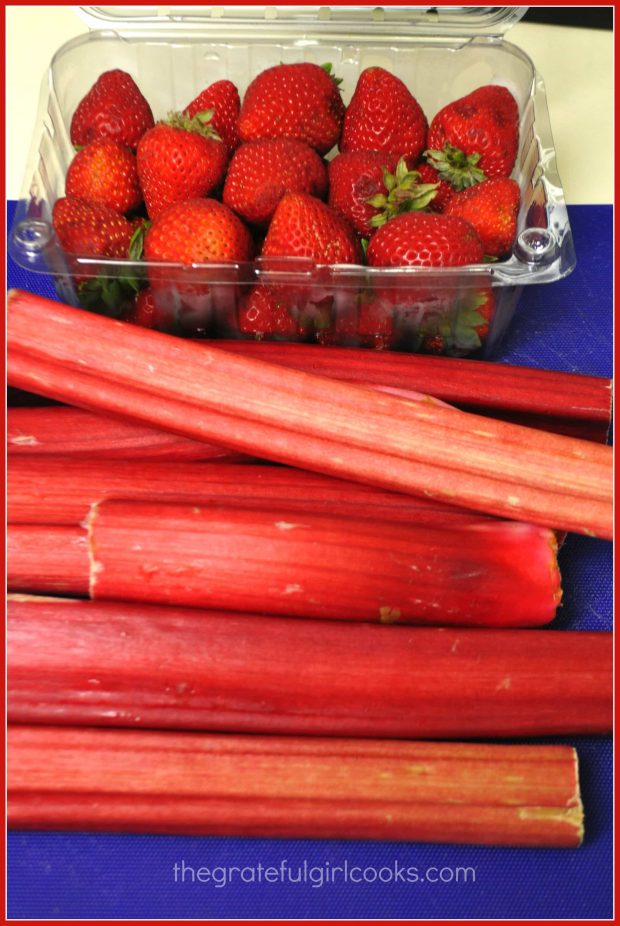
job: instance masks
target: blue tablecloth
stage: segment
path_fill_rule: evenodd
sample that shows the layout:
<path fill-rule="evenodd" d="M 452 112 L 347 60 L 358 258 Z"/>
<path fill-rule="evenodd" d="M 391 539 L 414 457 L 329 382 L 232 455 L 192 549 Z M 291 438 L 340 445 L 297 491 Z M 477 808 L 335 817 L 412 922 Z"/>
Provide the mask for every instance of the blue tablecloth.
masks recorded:
<path fill-rule="evenodd" d="M 570 741 L 578 748 L 586 819 L 586 839 L 577 850 L 540 850 L 367 842 L 202 838 L 21 832 L 8 834 L 8 913 L 10 918 L 321 918 L 444 919 L 501 918 L 595 919 L 612 917 L 612 748 L 605 738 L 577 738 Z M 612 371 L 612 207 L 582 206 L 569 209 L 579 264 L 570 278 L 551 286 L 526 288 L 497 361 L 609 376 Z M 611 630 L 612 600 L 612 544 L 570 535 L 561 554 L 565 600 L 556 624 L 562 628 Z M 189 867 L 182 881 L 179 874 L 182 863 L 190 867 L 255 866 L 228 886 L 217 886 L 217 882 L 192 881 Z M 9 262 L 8 284 L 55 297 L 51 280 L 22 270 Z M 258 883 L 258 865 L 279 867 L 285 862 L 296 879 L 300 867 L 302 882 Z M 326 878 L 327 870 L 347 865 L 363 869 L 363 883 Z M 423 880 L 408 884 L 394 878 L 395 866 L 417 866 Z"/>

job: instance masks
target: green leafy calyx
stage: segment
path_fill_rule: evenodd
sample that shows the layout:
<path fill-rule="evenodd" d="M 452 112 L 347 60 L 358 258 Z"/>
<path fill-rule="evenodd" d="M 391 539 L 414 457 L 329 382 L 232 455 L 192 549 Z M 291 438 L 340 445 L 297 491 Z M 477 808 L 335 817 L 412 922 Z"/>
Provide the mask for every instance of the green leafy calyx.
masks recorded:
<path fill-rule="evenodd" d="M 429 149 L 423 153 L 429 165 L 438 171 L 441 180 L 449 182 L 458 192 L 485 180 L 487 175 L 477 166 L 481 156 L 478 152 L 467 155 L 460 149 L 446 142 L 443 150 Z"/>
<path fill-rule="evenodd" d="M 214 110 L 210 109 L 196 114 L 190 118 L 185 113 L 179 112 L 170 112 L 164 123 L 169 126 L 186 131 L 202 135 L 204 137 L 219 141 L 223 140 L 211 124 L 211 120 L 214 114 Z"/>
<path fill-rule="evenodd" d="M 368 199 L 367 203 L 379 211 L 369 220 L 369 225 L 374 228 L 379 228 L 396 215 L 413 211 L 420 211 L 428 207 L 437 192 L 439 184 L 419 184 L 420 175 L 417 171 L 408 169 L 404 156 L 399 160 L 394 174 L 383 168 L 383 181 L 386 193 L 379 193 Z"/>

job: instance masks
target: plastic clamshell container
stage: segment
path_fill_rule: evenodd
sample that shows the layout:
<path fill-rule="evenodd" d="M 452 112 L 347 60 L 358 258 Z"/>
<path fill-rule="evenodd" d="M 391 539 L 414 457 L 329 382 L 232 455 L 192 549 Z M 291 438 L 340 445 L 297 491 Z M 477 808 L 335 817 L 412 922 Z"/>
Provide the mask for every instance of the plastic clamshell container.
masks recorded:
<path fill-rule="evenodd" d="M 70 120 L 78 103 L 102 72 L 117 67 L 130 73 L 150 103 L 156 120 L 185 106 L 209 84 L 224 77 L 236 83 L 241 95 L 258 72 L 281 62 L 330 62 L 340 78 L 344 104 L 349 102 L 360 73 L 369 66 L 382 66 L 403 80 L 420 103 L 429 121 L 443 105 L 487 83 L 502 84 L 514 94 L 520 110 L 520 141 L 513 177 L 520 183 L 521 201 L 516 242 L 507 260 L 456 268 L 372 268 L 364 266 L 317 266 L 305 260 L 278 261 L 277 270 L 259 258 L 250 264 L 161 265 L 157 268 L 158 296 L 174 332 L 191 336 L 243 337 L 238 314 L 252 288 L 262 282 L 286 294 L 298 334 L 285 337 L 345 345 L 385 347 L 403 350 L 434 350 L 460 356 L 492 356 L 513 316 L 523 286 L 558 281 L 576 266 L 572 237 L 556 164 L 543 81 L 528 56 L 503 38 L 504 31 L 523 14 L 525 8 L 461 7 L 414 8 L 400 7 L 219 7 L 169 7 L 165 13 L 154 7 L 82 8 L 100 27 L 63 45 L 53 58 L 43 85 L 38 119 L 23 191 L 9 237 L 9 253 L 20 266 L 53 275 L 60 298 L 78 306 L 75 277 L 132 277 L 147 284 L 153 264 L 64 255 L 52 230 L 51 213 L 55 200 L 64 195 L 65 174 L 74 154 L 69 135 Z"/>

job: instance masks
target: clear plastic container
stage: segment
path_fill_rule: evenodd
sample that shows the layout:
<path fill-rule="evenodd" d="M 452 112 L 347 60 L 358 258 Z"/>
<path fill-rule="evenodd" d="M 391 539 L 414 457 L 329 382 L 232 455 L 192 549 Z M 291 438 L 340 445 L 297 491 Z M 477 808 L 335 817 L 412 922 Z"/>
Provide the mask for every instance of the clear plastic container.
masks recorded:
<path fill-rule="evenodd" d="M 291 300 L 289 310 L 298 323 L 299 338 L 331 343 L 443 352 L 456 355 L 492 356 L 511 320 L 524 285 L 556 282 L 576 266 L 572 238 L 556 163 L 543 81 L 528 56 L 504 39 L 503 32 L 524 13 L 525 8 L 459 7 L 417 8 L 395 7 L 219 7 L 142 7 L 82 8 L 101 27 L 62 46 L 53 58 L 43 87 L 38 119 L 23 191 L 9 237 L 9 254 L 24 268 L 53 275 L 61 299 L 79 305 L 74 278 L 131 276 L 147 283 L 150 266 L 143 262 L 66 258 L 50 225 L 54 201 L 64 195 L 64 177 L 74 153 L 68 133 L 76 105 L 103 71 L 118 67 L 130 73 L 150 103 L 156 119 L 187 105 L 206 85 L 225 77 L 235 82 L 241 94 L 259 71 L 282 62 L 330 62 L 342 81 L 343 102 L 348 103 L 361 70 L 379 64 L 405 81 L 430 120 L 442 106 L 482 85 L 494 82 L 506 86 L 517 99 L 520 112 L 520 144 L 513 175 L 522 190 L 517 237 L 510 257 L 499 262 L 436 270 L 405 268 L 388 270 L 358 266 L 316 266 L 304 261 L 279 262 L 275 271 L 259 258 L 251 264 L 167 265 L 164 300 L 179 334 L 240 338 L 239 311 L 248 292 L 258 283 L 276 284 Z"/>

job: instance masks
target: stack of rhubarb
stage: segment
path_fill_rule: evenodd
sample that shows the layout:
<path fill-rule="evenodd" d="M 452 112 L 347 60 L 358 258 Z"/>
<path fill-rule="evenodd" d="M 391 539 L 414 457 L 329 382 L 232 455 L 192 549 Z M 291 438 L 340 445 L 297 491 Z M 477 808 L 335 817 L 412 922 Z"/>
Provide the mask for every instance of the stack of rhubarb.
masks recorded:
<path fill-rule="evenodd" d="M 610 413 L 610 381 L 482 363 L 297 345 L 191 343 L 13 290 L 8 299 L 8 371 L 10 384 L 67 404 L 9 411 L 9 815 L 12 826 L 177 832 L 415 839 L 531 845 L 577 845 L 583 834 L 575 751 L 562 746 L 395 742 L 404 738 L 467 739 L 608 732 L 611 726 L 611 634 L 532 629 L 552 621 L 562 595 L 556 552 L 565 530 L 611 538 L 612 450 L 604 444 Z"/>

